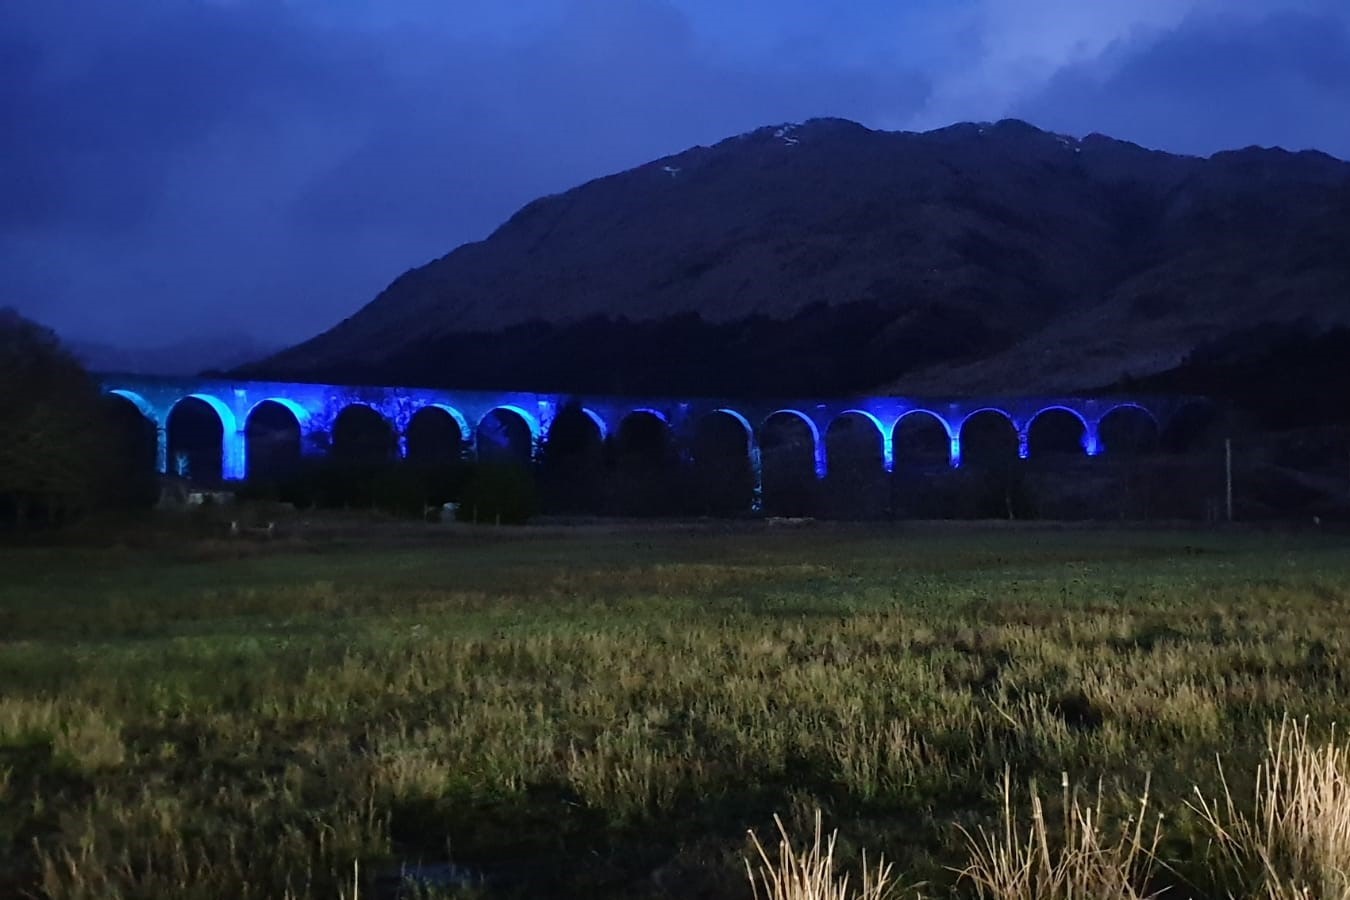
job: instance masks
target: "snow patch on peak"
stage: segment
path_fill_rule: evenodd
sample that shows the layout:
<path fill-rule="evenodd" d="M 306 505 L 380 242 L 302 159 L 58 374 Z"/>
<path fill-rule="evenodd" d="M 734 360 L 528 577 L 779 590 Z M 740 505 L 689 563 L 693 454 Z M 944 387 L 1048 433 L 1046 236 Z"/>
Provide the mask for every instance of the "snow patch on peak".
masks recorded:
<path fill-rule="evenodd" d="M 787 146 L 794 146 L 800 143 L 800 139 L 794 135 L 800 127 L 797 123 L 787 123 L 775 129 L 773 137 L 780 140 Z"/>
<path fill-rule="evenodd" d="M 672 178 L 677 177 L 682 170 L 678 167 L 666 165 L 662 167 L 662 171 L 669 175 Z"/>
<path fill-rule="evenodd" d="M 1078 138 L 1070 135 L 1056 134 L 1055 136 L 1059 144 L 1066 150 L 1070 150 L 1075 154 L 1082 154 L 1082 141 Z"/>

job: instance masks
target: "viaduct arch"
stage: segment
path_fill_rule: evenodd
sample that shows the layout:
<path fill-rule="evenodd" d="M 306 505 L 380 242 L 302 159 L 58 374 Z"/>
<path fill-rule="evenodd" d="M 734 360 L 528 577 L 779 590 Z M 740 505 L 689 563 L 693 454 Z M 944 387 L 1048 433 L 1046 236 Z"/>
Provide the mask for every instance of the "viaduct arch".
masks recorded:
<path fill-rule="evenodd" d="M 743 434 L 754 509 L 764 502 L 766 468 L 806 471 L 819 482 L 829 477 L 833 467 L 864 453 L 829 452 L 843 432 L 876 446 L 876 467 L 889 474 L 924 446 L 920 458 L 958 468 L 987 454 L 1032 458 L 1051 453 L 1118 454 L 1158 445 L 1178 416 L 1195 407 L 1195 398 L 1032 397 L 942 400 L 896 397 L 809 398 L 737 401 L 725 398 L 589 397 L 542 393 L 469 391 L 397 387 L 356 386 L 101 374 L 102 390 L 127 400 L 156 427 L 158 471 L 175 472 L 171 452 L 171 416 L 189 398 L 212 410 L 219 423 L 219 473 L 224 482 L 249 478 L 251 461 L 259 460 L 257 429 L 249 427 L 264 409 L 289 413 L 300 459 L 333 453 L 340 418 L 354 410 L 374 415 L 389 427 L 391 459 L 416 455 L 431 416 L 443 421 L 441 453 L 470 457 L 504 454 L 527 461 L 538 453 L 562 410 L 580 413 L 601 441 L 621 440 L 636 420 L 660 423 L 675 454 L 693 462 L 699 429 L 716 420 Z"/>

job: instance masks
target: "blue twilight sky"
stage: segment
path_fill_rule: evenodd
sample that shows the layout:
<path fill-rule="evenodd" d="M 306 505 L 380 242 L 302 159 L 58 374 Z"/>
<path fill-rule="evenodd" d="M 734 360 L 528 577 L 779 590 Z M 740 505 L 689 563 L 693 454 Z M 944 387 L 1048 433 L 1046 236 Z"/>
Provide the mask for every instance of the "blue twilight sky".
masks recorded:
<path fill-rule="evenodd" d="M 827 115 L 851 118 L 875 128 L 916 129 L 1013 116 L 1068 134 L 1102 132 L 1157 148 L 1199 154 L 1254 144 L 1317 149 L 1350 158 L 1350 3 L 1341 0 L 631 0 L 0 0 L 0 300 L 72 337 L 147 345 L 213 333 L 248 333 L 275 345 L 309 337 L 360 307 L 400 272 L 485 235 L 528 200 L 650 159 L 763 125 Z"/>

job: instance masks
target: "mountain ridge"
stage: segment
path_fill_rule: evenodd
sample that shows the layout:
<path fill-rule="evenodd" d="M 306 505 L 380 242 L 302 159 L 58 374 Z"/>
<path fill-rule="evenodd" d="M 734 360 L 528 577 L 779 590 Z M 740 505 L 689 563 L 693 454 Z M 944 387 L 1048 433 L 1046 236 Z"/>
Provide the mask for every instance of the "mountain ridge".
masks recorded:
<path fill-rule="evenodd" d="M 239 372 L 260 377 L 636 392 L 824 392 L 873 390 L 949 394 L 1076 390 L 1176 367 L 1195 346 L 1231 331 L 1298 319 L 1328 328 L 1350 323 L 1350 164 L 1320 152 L 1248 147 L 1203 157 L 1174 155 L 1096 134 L 1079 139 L 1043 131 L 1023 122 L 962 123 L 927 132 L 883 132 L 838 118 L 767 127 L 658 159 L 528 203 L 489 235 L 399 276 L 367 306 L 323 334 Z"/>
<path fill-rule="evenodd" d="M 130 374 L 173 376 L 193 375 L 206 370 L 226 370 L 245 365 L 278 351 L 276 345 L 266 345 L 245 333 L 216 334 L 203 338 L 192 338 L 159 344 L 135 346 L 75 338 L 67 340 L 67 344 L 78 359 L 91 371 Z"/>

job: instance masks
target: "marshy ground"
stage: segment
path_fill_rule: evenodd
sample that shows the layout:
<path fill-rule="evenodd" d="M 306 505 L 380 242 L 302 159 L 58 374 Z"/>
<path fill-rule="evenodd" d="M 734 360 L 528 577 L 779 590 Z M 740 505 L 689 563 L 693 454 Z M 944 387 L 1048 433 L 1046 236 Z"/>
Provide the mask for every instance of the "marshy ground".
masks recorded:
<path fill-rule="evenodd" d="M 120 537 L 0 550 L 0 897 L 351 897 L 354 862 L 363 898 L 401 864 L 453 864 L 489 878 L 473 895 L 547 897 L 747 897 L 748 828 L 770 841 L 776 813 L 792 835 L 810 835 L 816 810 L 841 834 L 835 854 L 846 869 L 883 851 L 902 881 L 932 896 L 975 895 L 966 832 L 1001 828 L 1005 771 L 1014 808 L 1028 813 L 1032 780 L 1058 811 L 1061 779 L 1091 788 L 1103 822 L 1125 825 L 1148 781 L 1150 809 L 1165 812 L 1149 884 L 1177 896 L 1217 897 L 1257 890 L 1214 861 L 1212 836 L 1193 800 L 1221 793 L 1220 762 L 1238 805 L 1249 796 L 1271 723 L 1306 718 L 1313 739 L 1333 738 L 1332 723 L 1350 721 L 1350 536 L 1313 533 L 932 525 L 594 525 L 513 529 L 393 525 L 335 519 L 306 529 L 293 522 L 272 541 L 234 540 L 189 527 L 139 529 Z"/>

